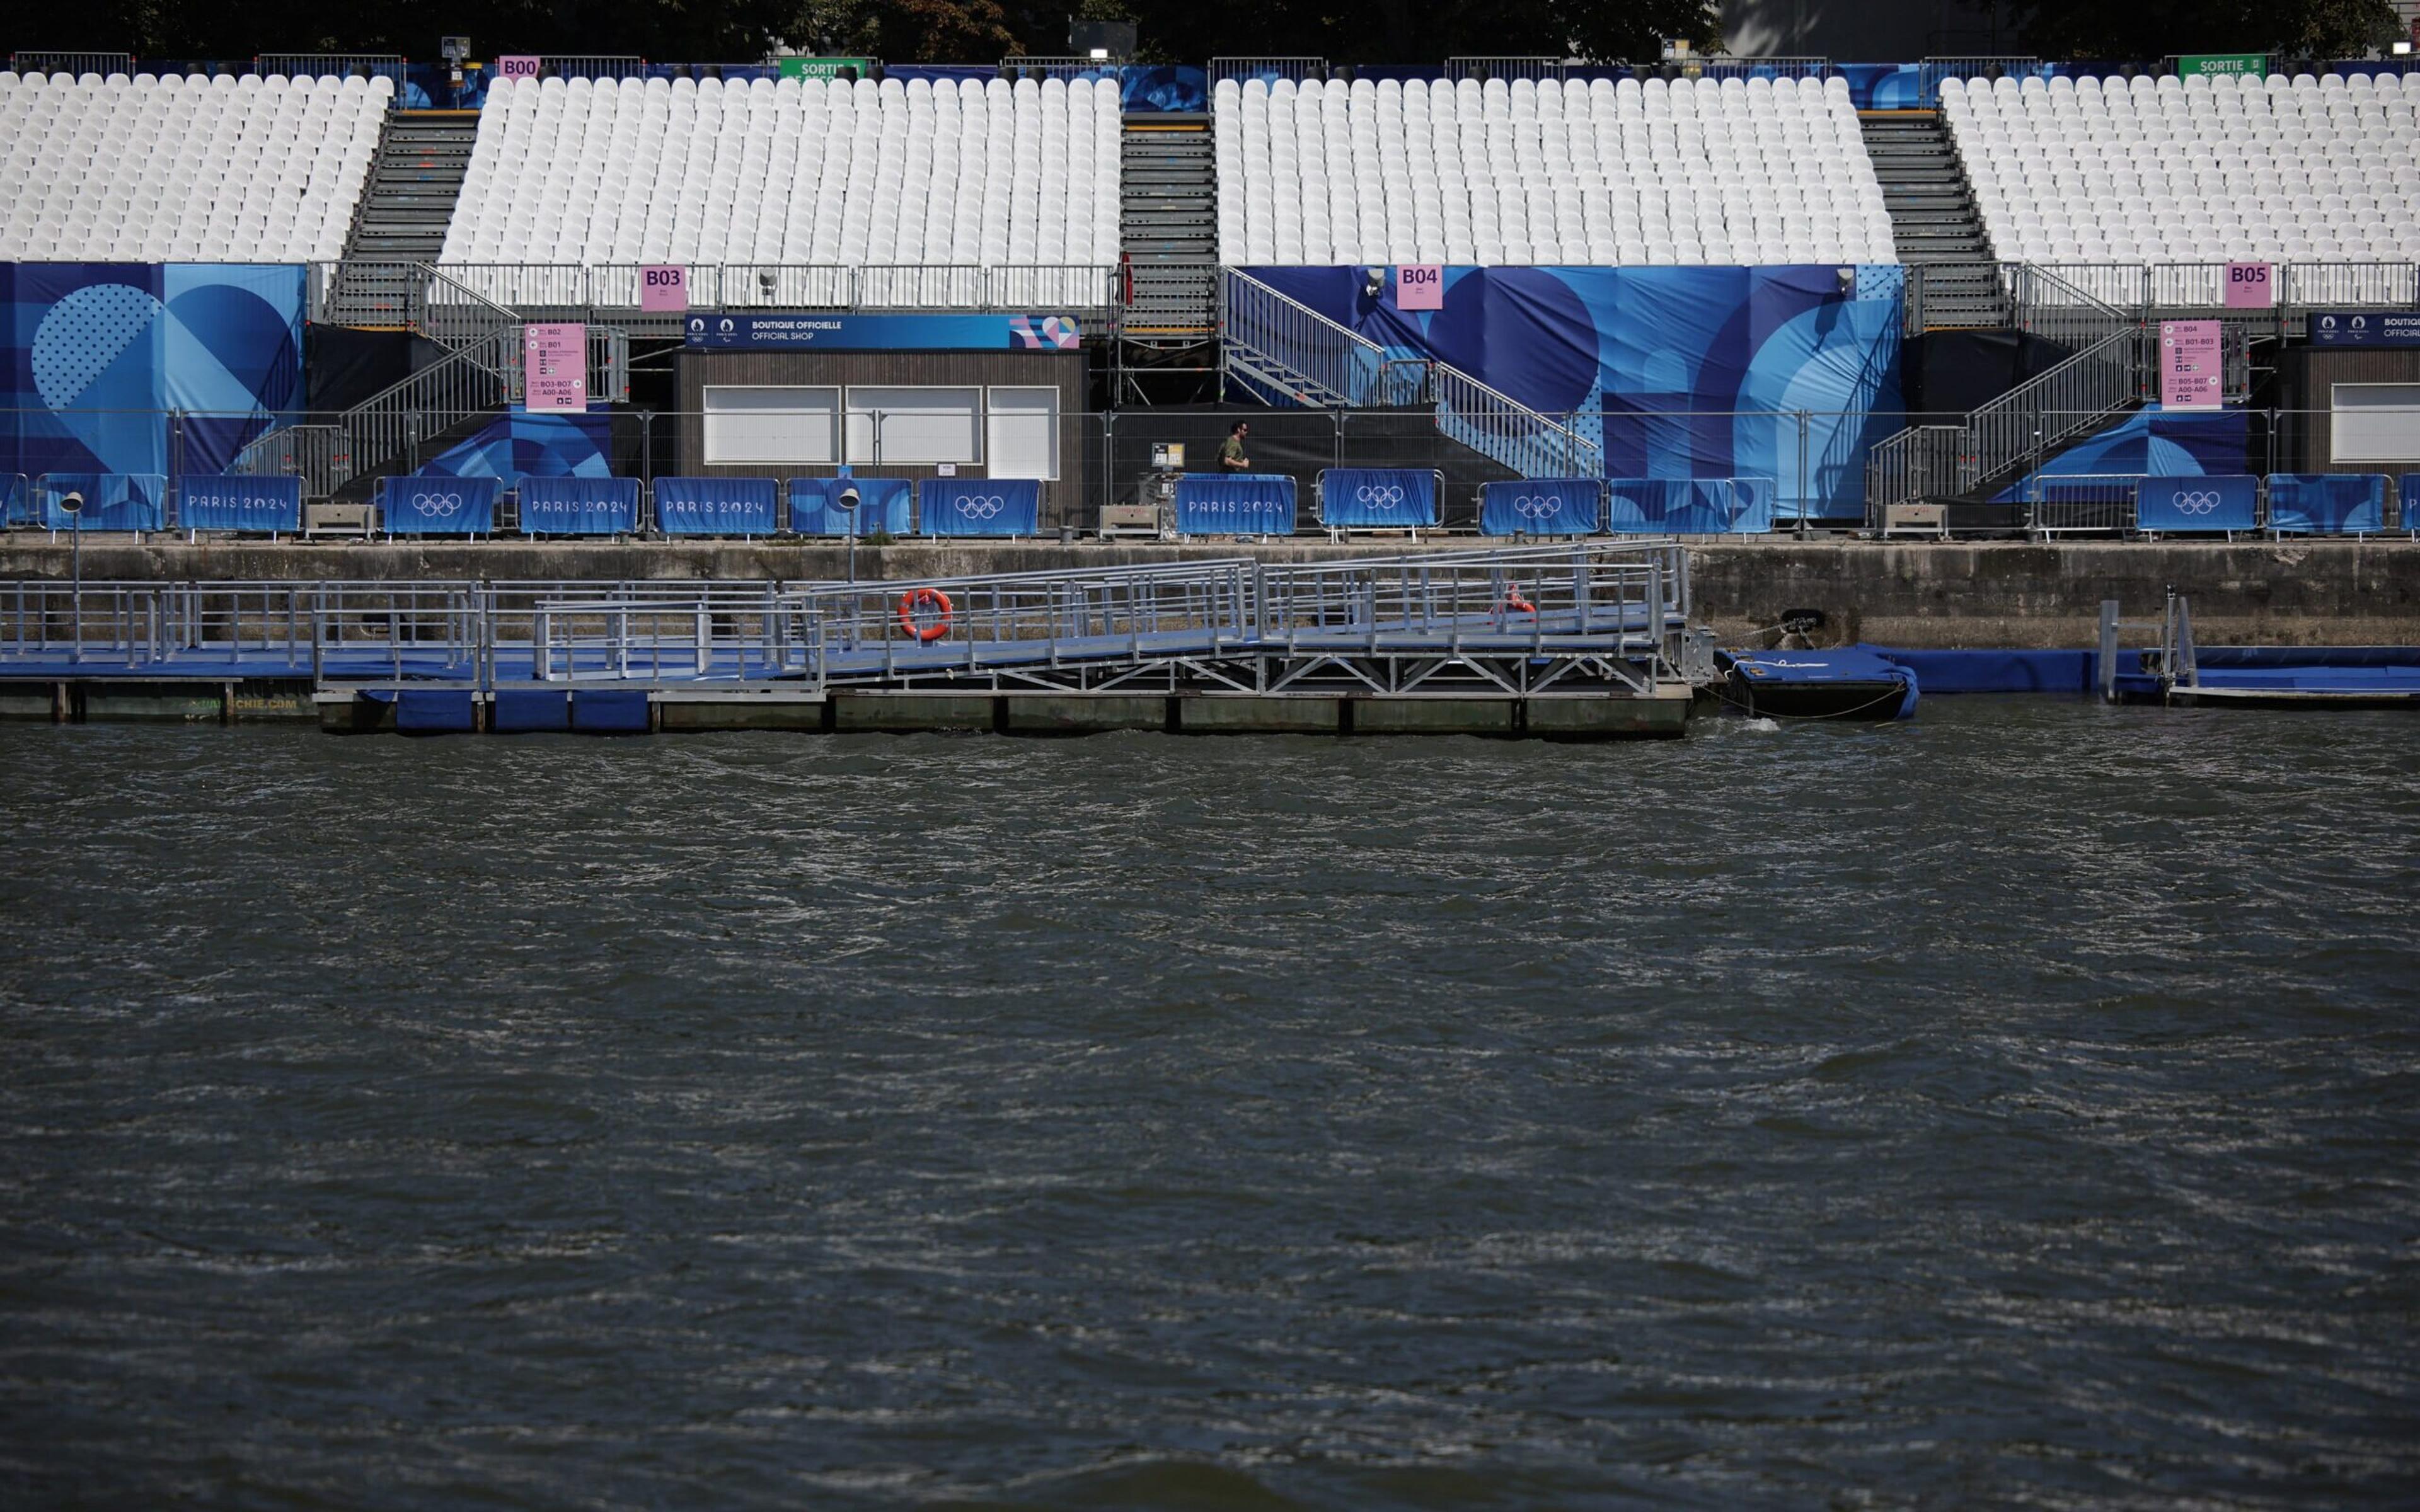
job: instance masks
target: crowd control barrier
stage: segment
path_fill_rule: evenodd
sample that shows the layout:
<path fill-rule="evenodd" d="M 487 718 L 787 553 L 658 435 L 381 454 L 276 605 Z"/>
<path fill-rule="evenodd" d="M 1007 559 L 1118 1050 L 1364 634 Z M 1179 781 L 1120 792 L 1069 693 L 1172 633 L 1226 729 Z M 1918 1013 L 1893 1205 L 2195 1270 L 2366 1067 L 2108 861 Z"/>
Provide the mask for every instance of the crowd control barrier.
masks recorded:
<path fill-rule="evenodd" d="M 411 475 L 379 477 L 374 487 L 380 531 L 389 535 L 492 535 L 496 502 L 502 481 L 493 476 Z"/>
<path fill-rule="evenodd" d="M 2274 533 L 2320 534 L 2358 534 L 2384 531 L 2384 501 L 2387 480 L 2385 474 L 2273 474 L 2267 478 L 2269 529 Z"/>
<path fill-rule="evenodd" d="M 883 533 L 895 537 L 910 534 L 913 490 L 909 480 L 862 477 L 800 477 L 788 480 L 789 529 L 804 536 L 834 537 Z M 841 492 L 854 486 L 860 499 L 853 514 L 838 505 Z"/>
<path fill-rule="evenodd" d="M 634 477 L 535 477 L 521 475 L 516 484 L 520 530 L 523 535 L 613 535 L 636 533 L 640 523 L 641 483 Z"/>
<path fill-rule="evenodd" d="M 1767 478 L 1619 478 L 1607 480 L 1606 529 L 1613 533 L 1685 534 L 1761 533 L 1772 530 L 1775 483 Z"/>
<path fill-rule="evenodd" d="M 1032 479 L 993 478 L 935 478 L 923 480 L 920 486 L 920 512 L 923 534 L 937 537 L 1016 537 L 1034 535 L 1039 528 L 1040 481 Z"/>
<path fill-rule="evenodd" d="M 776 532 L 776 480 L 769 478 L 747 477 L 668 477 L 656 478 L 653 486 L 658 527 L 667 536 L 768 536 Z"/>
<path fill-rule="evenodd" d="M 46 472 L 36 478 L 33 487 L 36 521 L 50 530 L 141 532 L 166 528 L 167 480 L 164 475 L 101 472 Z M 72 491 L 83 500 L 80 509 L 72 514 L 61 506 L 63 498 Z"/>
<path fill-rule="evenodd" d="M 183 474 L 177 479 L 177 526 L 189 531 L 217 531 L 268 533 L 293 533 L 301 531 L 302 480 L 294 475 Z"/>
<path fill-rule="evenodd" d="M 1481 486 L 1480 533 L 1494 536 L 1547 536 L 1593 534 L 1602 528 L 1604 482 L 1593 478 L 1543 478 L 1491 482 Z"/>
<path fill-rule="evenodd" d="M 1177 479 L 1174 497 L 1175 527 L 1180 535 L 1234 535 L 1282 536 L 1294 534 L 1297 518 L 1296 481 L 1288 474 L 1236 473 L 1184 474 Z"/>
<path fill-rule="evenodd" d="M 1399 469 L 1333 469 L 1324 470 L 1317 477 L 1321 525 L 1332 529 L 1435 529 L 1439 523 L 1440 475 L 1436 471 Z"/>
<path fill-rule="evenodd" d="M 2258 480 L 2252 475 L 2145 475 L 2136 486 L 2135 529 L 2148 532 L 2173 533 L 2253 532 L 2257 528 Z"/>

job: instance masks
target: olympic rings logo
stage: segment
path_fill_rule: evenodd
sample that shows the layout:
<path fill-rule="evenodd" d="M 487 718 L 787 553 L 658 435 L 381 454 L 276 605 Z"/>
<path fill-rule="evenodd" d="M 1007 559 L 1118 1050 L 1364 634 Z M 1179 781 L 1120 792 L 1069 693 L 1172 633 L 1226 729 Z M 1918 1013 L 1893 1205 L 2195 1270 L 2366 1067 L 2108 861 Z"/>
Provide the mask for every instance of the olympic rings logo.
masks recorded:
<path fill-rule="evenodd" d="M 430 493 L 423 492 L 411 495 L 410 504 L 417 513 L 429 517 L 450 517 L 462 510 L 465 501 L 460 493 Z"/>
<path fill-rule="evenodd" d="M 1356 489 L 1355 498 L 1360 502 L 1383 509 L 1393 509 L 1405 501 L 1405 490 L 1399 485 L 1362 485 Z"/>
<path fill-rule="evenodd" d="M 1003 496 L 957 496 L 954 501 L 961 514 L 973 518 L 990 519 L 1001 514 L 1006 505 Z"/>
<path fill-rule="evenodd" d="M 1545 519 L 1559 513 L 1562 501 L 1558 495 L 1542 496 L 1519 496 L 1514 500 L 1513 508 L 1516 514 L 1526 518 Z"/>
<path fill-rule="evenodd" d="M 2221 495 L 2213 491 L 2201 491 L 2186 492 L 2180 491 L 2173 496 L 2172 503 L 2177 510 L 2186 515 L 2204 516 L 2214 513 L 2222 501 Z"/>

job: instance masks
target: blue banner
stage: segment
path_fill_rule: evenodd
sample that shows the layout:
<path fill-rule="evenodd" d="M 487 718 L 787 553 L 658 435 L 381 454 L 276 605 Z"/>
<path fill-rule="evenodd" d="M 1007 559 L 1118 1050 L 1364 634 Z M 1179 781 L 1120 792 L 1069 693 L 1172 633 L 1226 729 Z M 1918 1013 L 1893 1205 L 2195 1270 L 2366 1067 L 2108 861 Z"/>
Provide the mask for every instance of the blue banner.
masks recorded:
<path fill-rule="evenodd" d="M 1737 533 L 1768 533 L 1774 530 L 1779 488 L 1776 480 L 1767 477 L 1734 477 L 1731 481 L 1733 496 L 1731 509 L 1731 532 Z"/>
<path fill-rule="evenodd" d="M 2420 347 L 2420 314 L 2380 310 L 2355 310 L 2314 313 L 2307 321 L 2310 339 L 2316 345 Z"/>
<path fill-rule="evenodd" d="M 166 477 L 159 474 L 139 473 L 45 472 L 33 485 L 38 522 L 51 530 L 104 531 L 143 531 L 165 529 Z M 59 506 L 61 498 L 70 491 L 81 495 L 83 502 L 78 513 L 71 515 Z"/>
<path fill-rule="evenodd" d="M 827 349 L 869 350 L 1080 350 L 1082 335 L 1076 316 L 1063 315 L 960 314 L 791 315 L 691 314 L 685 325 L 686 345 L 691 348 L 773 350 Z"/>
<path fill-rule="evenodd" d="M 2401 525 L 2406 531 L 2420 533 L 2420 473 L 2405 473 L 2400 479 L 2399 504 Z"/>
<path fill-rule="evenodd" d="M 1619 478 L 1607 480 L 1607 530 L 1613 533 L 1685 534 L 1730 533 L 1738 529 L 1737 492 L 1730 478 Z"/>
<path fill-rule="evenodd" d="M 983 478 L 979 479 L 932 478 L 920 483 L 922 531 L 927 536 L 1031 536 L 1038 530 L 1040 482 L 1032 479 Z"/>
<path fill-rule="evenodd" d="M 771 535 L 776 529 L 776 480 L 767 477 L 660 477 L 653 483 L 658 528 L 667 535 Z"/>
<path fill-rule="evenodd" d="M 792 478 L 788 484 L 790 531 L 800 535 L 833 537 L 855 533 L 861 538 L 880 532 L 898 537 L 911 533 L 913 492 L 910 481 L 902 479 L 852 477 L 845 478 Z M 836 502 L 844 488 L 856 487 L 860 501 L 853 517 Z"/>
<path fill-rule="evenodd" d="M 2177 532 L 2256 531 L 2258 480 L 2251 475 L 2148 475 L 2139 480 L 2136 490 L 2136 529 L 2148 532 Z"/>
<path fill-rule="evenodd" d="M 1288 474 L 1187 474 L 1180 475 L 1174 491 L 1175 525 L 1179 534 L 1292 535 L 1295 531 L 1297 518 L 1296 481 Z"/>
<path fill-rule="evenodd" d="M 600 535 L 635 533 L 639 523 L 640 480 L 630 477 L 521 477 L 517 482 L 520 527 L 522 535 Z"/>
<path fill-rule="evenodd" d="M 182 529 L 266 532 L 293 532 L 301 530 L 301 478 L 288 475 L 185 474 L 178 476 L 177 490 L 177 523 Z"/>
<path fill-rule="evenodd" d="M 377 480 L 376 496 L 381 531 L 390 535 L 492 534 L 495 501 L 501 490 L 500 481 L 491 477 L 462 477 L 430 474 L 382 477 Z"/>
<path fill-rule="evenodd" d="M 0 474 L 0 525 L 14 526 L 34 523 L 31 481 L 23 473 Z"/>
<path fill-rule="evenodd" d="M 1435 471 L 1396 469 L 1329 469 L 1319 476 L 1322 524 L 1331 527 L 1355 528 L 1433 528 L 1438 521 L 1437 478 Z"/>
<path fill-rule="evenodd" d="M 2344 534 L 2383 531 L 2385 474 L 2272 474 L 2267 477 L 2270 530 L 2284 533 Z"/>
<path fill-rule="evenodd" d="M 1601 526 L 1603 486 L 1601 479 L 1517 479 L 1482 485 L 1480 521 L 1481 534 L 1505 536 L 1520 533 L 1533 536 L 1593 534 Z"/>

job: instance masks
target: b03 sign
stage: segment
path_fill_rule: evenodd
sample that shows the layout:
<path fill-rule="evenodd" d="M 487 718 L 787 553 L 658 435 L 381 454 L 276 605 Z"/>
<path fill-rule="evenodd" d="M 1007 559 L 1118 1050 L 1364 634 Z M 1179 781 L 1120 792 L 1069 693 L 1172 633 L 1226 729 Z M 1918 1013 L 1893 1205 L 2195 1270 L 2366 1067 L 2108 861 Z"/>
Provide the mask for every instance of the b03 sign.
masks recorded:
<path fill-rule="evenodd" d="M 1401 312 L 1442 311 L 1443 267 L 1439 265 L 1402 265 L 1396 270 L 1396 306 Z"/>

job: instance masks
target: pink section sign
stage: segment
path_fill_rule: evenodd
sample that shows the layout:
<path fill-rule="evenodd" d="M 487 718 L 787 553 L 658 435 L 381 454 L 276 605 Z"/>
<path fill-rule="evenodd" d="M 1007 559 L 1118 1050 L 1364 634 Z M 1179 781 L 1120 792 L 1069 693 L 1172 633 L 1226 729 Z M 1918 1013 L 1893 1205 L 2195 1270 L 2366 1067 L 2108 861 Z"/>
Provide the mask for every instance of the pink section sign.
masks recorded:
<path fill-rule="evenodd" d="M 1396 271 L 1396 308 L 1404 312 L 1441 311 L 1443 266 L 1439 265 L 1401 265 Z"/>
<path fill-rule="evenodd" d="M 496 77 L 514 80 L 537 78 L 543 69 L 539 55 L 498 55 L 496 62 Z"/>
<path fill-rule="evenodd" d="M 2163 322 L 2161 329 L 2161 404 L 2167 409 L 2214 409 L 2223 407 L 2221 322 L 2213 320 Z"/>
<path fill-rule="evenodd" d="M 2273 266 L 2264 262 L 2235 262 L 2226 265 L 2224 305 L 2230 309 L 2269 309 L 2274 307 L 2274 285 Z"/>
<path fill-rule="evenodd" d="M 681 265 L 647 265 L 640 268 L 641 283 L 640 309 L 644 312 L 685 312 L 688 307 L 685 267 Z"/>
<path fill-rule="evenodd" d="M 524 326 L 524 409 L 530 413 L 581 413 L 586 411 L 585 365 L 586 327 L 579 323 L 534 323 Z"/>

